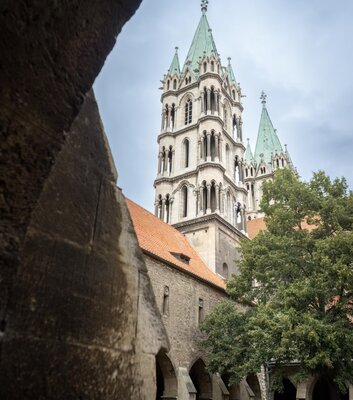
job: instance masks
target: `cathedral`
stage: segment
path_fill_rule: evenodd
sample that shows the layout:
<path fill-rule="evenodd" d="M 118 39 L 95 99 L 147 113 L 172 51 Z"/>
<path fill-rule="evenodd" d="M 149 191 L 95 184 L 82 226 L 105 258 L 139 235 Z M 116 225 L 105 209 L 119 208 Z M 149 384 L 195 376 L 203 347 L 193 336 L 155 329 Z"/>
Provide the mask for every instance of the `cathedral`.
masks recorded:
<path fill-rule="evenodd" d="M 266 94 L 261 95 L 262 108 L 255 150 L 252 152 L 249 141 L 244 145 L 242 90 L 236 79 L 230 58 L 223 64 L 217 49 L 207 17 L 207 1 L 202 1 L 201 17 L 183 65 L 180 64 L 177 47 L 167 72 L 162 79 L 162 105 L 160 133 L 158 137 L 158 160 L 157 175 L 154 183 L 155 191 L 154 216 L 130 200 L 127 203 L 152 284 L 153 289 L 170 344 L 170 349 L 161 349 L 156 358 L 156 399 L 192 400 L 197 399 L 261 400 L 269 399 L 265 369 L 256 375 L 245 377 L 239 385 L 230 385 L 226 376 L 213 375 L 207 372 L 207 356 L 200 350 L 197 342 L 201 335 L 199 325 L 205 316 L 221 301 L 227 298 L 225 287 L 226 280 L 239 273 L 240 242 L 254 237 L 265 225 L 259 204 L 261 199 L 263 182 L 272 178 L 277 168 L 293 167 L 287 148 L 282 146 L 270 118 L 266 105 Z"/>

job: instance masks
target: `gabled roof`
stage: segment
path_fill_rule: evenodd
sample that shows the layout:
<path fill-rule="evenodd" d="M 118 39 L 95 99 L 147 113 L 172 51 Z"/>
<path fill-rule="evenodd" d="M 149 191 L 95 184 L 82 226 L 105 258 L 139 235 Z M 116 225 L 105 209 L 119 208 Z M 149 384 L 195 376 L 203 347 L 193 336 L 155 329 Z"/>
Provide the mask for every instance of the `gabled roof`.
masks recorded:
<path fill-rule="evenodd" d="M 205 12 L 203 12 L 192 42 L 184 64 L 183 72 L 188 64 L 191 70 L 199 69 L 199 61 L 205 56 L 209 56 L 214 55 L 217 59 L 218 55 L 216 46 L 212 35 L 212 31 L 209 25 Z"/>
<path fill-rule="evenodd" d="M 211 271 L 202 260 L 196 251 L 184 236 L 184 235 L 149 212 L 130 200 L 126 199 L 127 204 L 133 223 L 141 249 L 147 254 L 158 259 L 163 261 L 196 277 L 220 288 L 225 290 L 225 284 L 223 279 Z"/>
<path fill-rule="evenodd" d="M 173 57 L 172 62 L 169 69 L 168 70 L 168 74 L 172 76 L 176 74 L 180 77 L 180 67 L 178 53 L 178 47 L 175 48 L 175 53 Z"/>
<path fill-rule="evenodd" d="M 256 163 L 253 155 L 252 152 L 250 145 L 250 142 L 248 138 L 247 140 L 247 146 L 245 154 L 245 161 L 247 165 L 254 164 L 252 165 L 256 165 Z"/>
<path fill-rule="evenodd" d="M 262 158 L 266 164 L 271 164 L 271 159 L 276 153 L 279 154 L 283 151 L 280 141 L 274 128 L 268 113 L 266 106 L 266 96 L 263 92 L 261 97 L 263 106 L 262 111 L 255 150 L 254 158 L 259 165 Z"/>

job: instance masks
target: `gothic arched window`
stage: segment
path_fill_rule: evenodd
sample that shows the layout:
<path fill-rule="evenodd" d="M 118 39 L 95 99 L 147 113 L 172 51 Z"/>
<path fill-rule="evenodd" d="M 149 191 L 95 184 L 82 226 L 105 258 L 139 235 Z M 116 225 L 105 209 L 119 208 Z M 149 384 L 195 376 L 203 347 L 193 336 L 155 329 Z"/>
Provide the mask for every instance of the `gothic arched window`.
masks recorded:
<path fill-rule="evenodd" d="M 177 81 L 175 78 L 173 81 L 173 90 L 176 90 L 177 88 Z"/>
<path fill-rule="evenodd" d="M 173 155 L 173 151 L 172 146 L 169 147 L 168 156 L 168 171 L 169 175 L 170 175 L 172 171 Z"/>
<path fill-rule="evenodd" d="M 210 103 L 210 108 L 212 113 L 216 110 L 216 106 L 215 93 L 214 87 L 211 87 L 210 99 L 211 105 Z"/>
<path fill-rule="evenodd" d="M 169 90 L 170 86 L 170 81 L 168 78 L 167 85 L 167 90 Z"/>
<path fill-rule="evenodd" d="M 175 126 L 175 105 L 173 102 L 171 110 L 171 124 L 173 130 Z"/>
<path fill-rule="evenodd" d="M 211 61 L 211 71 L 214 72 L 214 63 L 215 62 Z"/>
<path fill-rule="evenodd" d="M 189 99 L 186 101 L 185 108 L 185 125 L 190 124 L 192 121 L 192 103 L 191 99 Z"/>
<path fill-rule="evenodd" d="M 207 64 L 205 61 L 203 65 L 204 70 L 204 74 L 207 70 Z"/>
<path fill-rule="evenodd" d="M 235 99 L 235 91 L 233 88 L 232 93 L 232 97 L 234 101 Z"/>
<path fill-rule="evenodd" d="M 184 186 L 182 189 L 182 207 L 183 205 L 182 215 L 183 217 L 187 217 L 188 211 L 188 190 L 187 186 Z"/>
<path fill-rule="evenodd" d="M 165 221 L 163 222 L 169 223 L 170 221 L 170 198 L 169 194 L 167 194 L 165 200 L 165 215 L 164 217 Z"/>
<path fill-rule="evenodd" d="M 187 139 L 185 139 L 184 144 L 184 166 L 185 168 L 189 167 L 189 140 Z"/>

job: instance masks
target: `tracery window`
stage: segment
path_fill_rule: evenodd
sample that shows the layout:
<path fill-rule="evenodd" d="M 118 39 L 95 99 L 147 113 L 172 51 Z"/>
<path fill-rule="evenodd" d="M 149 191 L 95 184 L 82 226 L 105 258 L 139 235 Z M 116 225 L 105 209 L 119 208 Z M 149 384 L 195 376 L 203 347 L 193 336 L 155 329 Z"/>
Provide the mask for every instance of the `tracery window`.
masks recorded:
<path fill-rule="evenodd" d="M 189 99 L 186 101 L 185 108 L 185 125 L 190 124 L 192 121 L 192 103 L 191 99 Z"/>

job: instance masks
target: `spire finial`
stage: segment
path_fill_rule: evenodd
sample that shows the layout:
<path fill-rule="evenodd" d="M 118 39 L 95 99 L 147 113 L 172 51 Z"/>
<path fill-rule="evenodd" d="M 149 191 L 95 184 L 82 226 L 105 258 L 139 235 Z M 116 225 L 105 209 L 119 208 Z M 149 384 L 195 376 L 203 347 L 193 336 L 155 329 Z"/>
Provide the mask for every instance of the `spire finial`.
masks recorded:
<path fill-rule="evenodd" d="M 208 0 L 201 0 L 201 10 L 204 15 L 207 12 Z"/>
<path fill-rule="evenodd" d="M 178 53 L 178 49 L 179 49 L 176 45 L 175 50 L 176 55 Z"/>
<path fill-rule="evenodd" d="M 231 63 L 231 57 L 228 57 L 228 65 L 232 64 Z"/>
<path fill-rule="evenodd" d="M 250 141 L 250 138 L 247 138 L 247 142 L 249 145 Z"/>
<path fill-rule="evenodd" d="M 260 97 L 260 98 L 263 105 L 264 108 L 266 104 L 266 100 L 267 96 L 263 90 Z"/>

